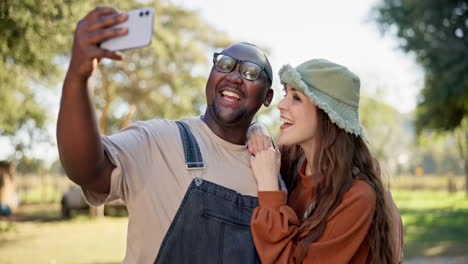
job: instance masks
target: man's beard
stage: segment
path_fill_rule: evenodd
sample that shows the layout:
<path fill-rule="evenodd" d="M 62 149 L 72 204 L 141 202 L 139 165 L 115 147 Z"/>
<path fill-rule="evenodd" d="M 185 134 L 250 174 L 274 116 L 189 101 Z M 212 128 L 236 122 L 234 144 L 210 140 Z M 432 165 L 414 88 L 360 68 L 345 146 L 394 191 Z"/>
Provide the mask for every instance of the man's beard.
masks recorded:
<path fill-rule="evenodd" d="M 223 111 L 219 105 L 216 102 L 212 104 L 211 108 L 216 121 L 225 126 L 233 126 L 237 124 L 242 120 L 246 118 L 247 118 L 246 110 L 244 107 L 240 108 L 236 111 L 230 112 L 230 113 L 226 115 L 222 115 Z"/>

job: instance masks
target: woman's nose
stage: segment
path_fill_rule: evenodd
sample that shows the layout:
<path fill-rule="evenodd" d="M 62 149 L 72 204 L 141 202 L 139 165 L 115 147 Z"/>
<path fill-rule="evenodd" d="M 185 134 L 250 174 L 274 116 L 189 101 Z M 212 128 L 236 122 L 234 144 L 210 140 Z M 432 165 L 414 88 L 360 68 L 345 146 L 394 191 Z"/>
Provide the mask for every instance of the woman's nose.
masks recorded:
<path fill-rule="evenodd" d="M 288 106 L 287 100 L 288 99 L 284 98 L 279 102 L 278 107 L 278 109 L 281 110 L 286 110 Z"/>

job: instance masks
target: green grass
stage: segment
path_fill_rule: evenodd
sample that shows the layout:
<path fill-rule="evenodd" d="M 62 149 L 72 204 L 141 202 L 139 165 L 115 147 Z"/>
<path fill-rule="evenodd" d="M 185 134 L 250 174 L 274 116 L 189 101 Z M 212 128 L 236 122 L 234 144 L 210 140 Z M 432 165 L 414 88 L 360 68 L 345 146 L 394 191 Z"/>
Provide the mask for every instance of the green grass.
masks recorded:
<path fill-rule="evenodd" d="M 106 217 L 102 219 L 93 219 L 81 214 L 72 220 L 66 221 L 59 219 L 59 205 L 34 205 L 22 210 L 15 221 L 8 223 L 9 230 L 0 230 L 0 263 L 10 264 L 17 263 L 98 263 L 102 264 L 121 263 L 125 253 L 127 217 Z M 3 220 L 0 224 L 7 226 L 7 222 Z"/>
<path fill-rule="evenodd" d="M 102 219 L 93 219 L 82 213 L 77 215 L 70 221 L 60 220 L 59 204 L 32 204 L 21 206 L 10 220 L 0 219 L 0 263 L 102 263 L 120 263 L 124 256 L 125 252 L 127 217 L 106 217 Z M 468 255 L 468 198 L 462 193 L 451 194 L 443 191 L 423 191 L 393 190 L 393 195 L 402 215 L 405 232 L 405 259 L 424 256 L 459 256 Z"/>
<path fill-rule="evenodd" d="M 406 260 L 417 256 L 453 256 L 468 255 L 468 199 L 465 194 L 460 192 L 455 194 L 441 191 L 393 191 L 392 193 L 401 213 L 404 225 L 405 245 L 404 251 Z"/>

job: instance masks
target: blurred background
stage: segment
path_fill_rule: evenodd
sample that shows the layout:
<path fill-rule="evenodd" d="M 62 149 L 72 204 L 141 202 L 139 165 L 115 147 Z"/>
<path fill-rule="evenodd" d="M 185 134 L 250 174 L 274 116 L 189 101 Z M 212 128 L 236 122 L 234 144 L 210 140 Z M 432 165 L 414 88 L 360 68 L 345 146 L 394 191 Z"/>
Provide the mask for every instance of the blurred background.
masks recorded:
<path fill-rule="evenodd" d="M 107 5 L 123 11 L 149 6 L 154 7 L 156 12 L 153 42 L 149 47 L 124 52 L 126 59 L 122 62 L 103 61 L 91 80 L 102 134 L 113 134 L 136 120 L 159 118 L 175 119 L 203 113 L 205 108 L 204 86 L 211 66 L 212 53 L 232 43 L 241 41 L 253 43 L 266 50 L 273 66 L 275 98 L 273 107 L 263 108 L 257 118 L 268 126 L 275 137 L 279 130 L 279 113 L 275 106 L 284 95 L 276 73 L 283 64 L 297 65 L 310 58 L 325 58 L 346 66 L 360 76 L 362 83 L 360 113 L 373 152 L 379 159 L 403 218 L 405 233 L 405 263 L 468 263 L 468 0 L 438 0 L 274 1 L 155 0 L 83 1 L 61 0 L 0 0 L 0 263 L 120 263 L 125 253 L 127 215 L 124 206 L 118 202 L 102 208 L 89 208 L 84 202 L 81 193 L 65 175 L 58 158 L 55 136 L 55 128 L 63 79 L 68 65 L 74 29 L 78 21 L 96 6 Z"/>

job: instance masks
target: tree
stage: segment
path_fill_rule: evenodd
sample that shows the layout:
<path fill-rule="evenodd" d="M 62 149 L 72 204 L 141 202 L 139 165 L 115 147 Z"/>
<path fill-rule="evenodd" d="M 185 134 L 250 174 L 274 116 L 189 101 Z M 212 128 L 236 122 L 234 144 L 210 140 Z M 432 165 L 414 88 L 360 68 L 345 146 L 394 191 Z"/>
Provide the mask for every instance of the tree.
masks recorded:
<path fill-rule="evenodd" d="M 468 117 L 468 4 L 466 0 L 453 0 L 449 1 L 431 0 L 421 1 L 399 0 L 383 0 L 373 10 L 374 18 L 382 32 L 395 31 L 397 36 L 401 39 L 401 46 L 404 51 L 415 54 L 417 61 L 425 70 L 425 78 L 424 87 L 420 94 L 416 111 L 416 128 L 419 135 L 424 130 L 444 132 L 452 132 L 456 129 L 460 129 Z M 460 141 L 461 156 L 468 167 L 468 130 L 464 129 L 461 136 L 456 136 Z M 468 168 L 465 168 L 467 184 L 466 189 L 468 194 Z"/>
<path fill-rule="evenodd" d="M 65 176 L 66 174 L 64 169 L 60 161 L 61 160 L 55 160 L 50 166 L 48 170 L 49 173 L 53 174 L 57 174 Z"/>
<path fill-rule="evenodd" d="M 0 104 L 0 136 L 9 136 L 16 149 L 19 144 L 23 144 L 22 139 L 16 136 L 17 132 L 24 129 L 42 129 L 47 119 L 46 109 L 36 99 L 35 93 L 44 86 L 49 86 L 58 81 L 60 71 L 53 59 L 62 52 L 70 45 L 70 35 L 73 16 L 73 5 L 71 0 L 44 1 L 37 0 L 17 1 L 1 0 L 0 5 L 0 57 Z"/>
<path fill-rule="evenodd" d="M 397 26 L 396 34 L 402 40 L 401 45 L 404 51 L 415 53 L 418 62 L 424 69 L 426 73 L 424 89 L 422 90 L 418 104 L 417 119 L 416 123 L 418 131 L 425 128 L 443 130 L 450 130 L 459 126 L 463 118 L 468 115 L 468 60 L 468 35 L 466 22 L 468 18 L 468 4 L 466 0 L 441 1 L 437 0 L 418 1 L 400 0 L 384 0 L 375 9 L 376 20 L 383 32 L 387 32 L 393 26 Z"/>
<path fill-rule="evenodd" d="M 457 143 L 457 149 L 459 153 L 460 156 L 464 162 L 464 166 L 466 178 L 466 191 L 468 194 L 468 118 L 464 118 L 466 119 L 462 120 L 461 126 L 458 127 L 454 132 Z"/>
<path fill-rule="evenodd" d="M 424 131 L 419 137 L 415 155 L 413 156 L 425 156 L 427 161 L 431 159 L 434 164 L 432 171 L 423 165 L 424 172 L 429 174 L 433 173 L 441 175 L 459 175 L 463 173 L 463 165 L 459 157 L 459 150 L 457 146 L 456 133 L 437 133 Z"/>
<path fill-rule="evenodd" d="M 189 115 L 199 114 L 205 103 L 204 94 L 204 87 L 209 70 L 210 56 L 215 49 L 229 45 L 231 41 L 225 34 L 216 30 L 201 20 L 196 12 L 182 9 L 168 2 L 154 0 L 145 2 L 145 6 L 151 6 L 155 8 L 155 30 L 152 43 L 149 47 L 124 52 L 125 57 L 124 62 L 106 61 L 101 64 L 98 72 L 94 75 L 91 83 L 95 90 L 95 100 L 100 118 L 100 127 L 103 134 L 113 133 L 126 126 L 135 119 L 167 118 L 174 119 Z M 116 7 L 121 10 L 128 10 L 143 6 L 138 1 L 120 1 Z"/>
<path fill-rule="evenodd" d="M 46 168 L 43 160 L 36 158 L 31 158 L 24 155 L 18 160 L 18 163 L 16 169 L 18 173 L 23 174 L 36 174 L 43 175 L 43 174 L 46 170 Z"/>
<path fill-rule="evenodd" d="M 359 111 L 361 122 L 366 134 L 366 138 L 370 144 L 371 150 L 381 164 L 385 172 L 391 175 L 396 174 L 401 164 L 399 157 L 409 155 L 408 153 L 413 136 L 412 131 L 408 131 L 406 123 L 408 120 L 393 107 L 371 97 L 361 96 Z"/>

